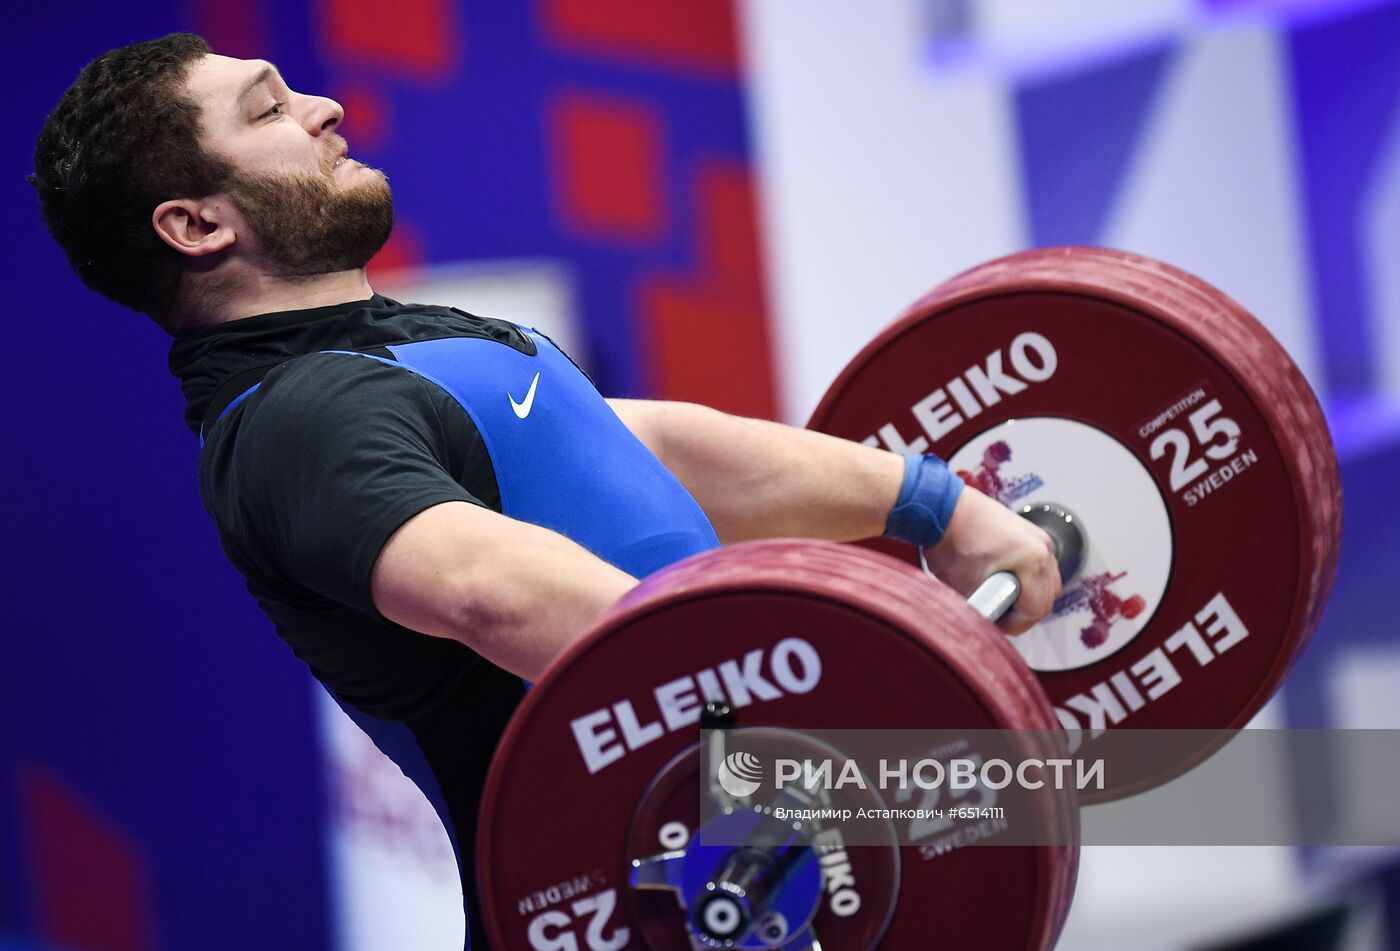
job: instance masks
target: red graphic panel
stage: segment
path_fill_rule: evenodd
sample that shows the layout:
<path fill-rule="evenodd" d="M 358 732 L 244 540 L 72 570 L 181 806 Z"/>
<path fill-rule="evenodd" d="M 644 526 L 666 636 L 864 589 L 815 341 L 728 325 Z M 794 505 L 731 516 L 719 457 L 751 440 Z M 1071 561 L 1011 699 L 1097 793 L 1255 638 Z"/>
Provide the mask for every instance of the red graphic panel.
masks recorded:
<path fill-rule="evenodd" d="M 574 91 L 562 95 L 553 102 L 548 117 L 550 144 L 554 166 L 555 198 L 558 217 L 569 230 L 587 239 L 608 238 L 652 242 L 665 232 L 667 220 L 665 200 L 662 120 L 654 107 L 641 102 Z"/>
<path fill-rule="evenodd" d="M 391 108 L 388 99 L 378 87 L 362 84 L 347 85 L 336 91 L 334 97 L 342 106 L 345 116 L 338 130 L 349 141 L 349 154 L 354 158 L 361 149 L 374 148 L 383 144 L 387 139 L 391 126 Z"/>
<path fill-rule="evenodd" d="M 637 2 L 633 0 L 540 0 L 541 23 L 548 37 L 559 46 L 582 52 L 639 61 L 642 65 L 691 67 L 731 77 L 739 73 L 739 57 L 732 0 L 667 0 L 663 2 Z"/>
<path fill-rule="evenodd" d="M 701 164 L 695 176 L 699 208 L 700 250 L 705 268 L 726 281 L 746 282 L 758 285 L 762 277 L 762 262 L 755 192 L 748 165 L 738 160 L 711 159 Z"/>
<path fill-rule="evenodd" d="M 767 320 L 753 191 L 747 168 L 737 161 L 715 160 L 702 164 L 695 175 L 700 224 L 701 272 L 690 276 L 658 276 L 642 283 L 639 293 L 639 311 L 644 322 L 654 376 L 654 390 L 659 398 L 695 401 L 741 415 L 774 418 L 778 415 L 771 344 Z"/>
<path fill-rule="evenodd" d="M 260 0 L 245 0 L 239 3 L 227 3 L 222 0 L 190 0 L 189 9 L 195 32 L 204 37 L 214 51 L 222 55 L 240 58 L 266 58 L 269 54 L 265 11 Z"/>
<path fill-rule="evenodd" d="M 457 15 L 451 0 L 402 0 L 389 4 L 374 0 L 321 0 L 323 33 L 329 58 L 389 67 L 395 72 L 422 80 L 444 79 L 461 67 L 464 52 Z"/>
<path fill-rule="evenodd" d="M 84 948 L 88 951 L 151 951 L 154 947 L 148 871 L 141 850 L 118 827 L 47 770 L 34 765 L 24 770 L 21 777 L 22 797 L 29 833 L 38 930 L 47 941 L 62 947 Z"/>
<path fill-rule="evenodd" d="M 426 262 L 426 253 L 424 249 L 424 242 L 417 228 L 410 222 L 397 218 L 390 239 L 370 261 L 367 268 L 367 274 L 372 278 L 377 273 L 421 266 Z"/>

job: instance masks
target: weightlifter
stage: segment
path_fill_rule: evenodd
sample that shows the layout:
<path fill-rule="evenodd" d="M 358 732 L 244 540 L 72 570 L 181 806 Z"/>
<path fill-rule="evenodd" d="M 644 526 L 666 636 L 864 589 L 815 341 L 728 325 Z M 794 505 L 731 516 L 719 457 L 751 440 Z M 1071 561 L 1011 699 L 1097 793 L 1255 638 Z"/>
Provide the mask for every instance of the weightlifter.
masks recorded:
<path fill-rule="evenodd" d="M 50 115 L 37 141 L 33 181 L 48 228 L 87 287 L 154 320 L 174 337 L 168 361 L 187 398 L 186 421 L 203 441 L 198 466 L 200 493 L 226 553 L 279 633 L 339 702 L 423 790 L 454 837 L 467 898 L 470 942 L 486 947 L 472 880 L 477 806 L 492 750 L 524 690 L 576 636 L 641 578 L 689 555 L 730 542 L 776 535 L 852 540 L 884 533 L 924 547 L 933 570 L 964 594 L 996 569 L 1016 572 L 1024 590 L 1005 628 L 1020 633 L 1048 611 L 1060 585 L 1046 535 L 955 477 L 936 457 L 905 458 L 823 435 L 686 404 L 606 399 L 544 334 L 441 306 L 401 304 L 373 292 L 364 266 L 390 236 L 394 207 L 385 175 L 350 158 L 336 101 L 291 90 L 271 63 L 216 56 L 197 35 L 179 34 L 110 51 L 87 65 Z"/>

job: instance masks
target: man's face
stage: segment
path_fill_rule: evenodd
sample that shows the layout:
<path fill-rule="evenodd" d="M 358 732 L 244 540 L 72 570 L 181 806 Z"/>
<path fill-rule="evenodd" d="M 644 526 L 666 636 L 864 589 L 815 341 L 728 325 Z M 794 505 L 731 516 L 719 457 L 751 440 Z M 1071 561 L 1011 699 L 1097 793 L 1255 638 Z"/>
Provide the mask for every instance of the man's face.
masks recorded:
<path fill-rule="evenodd" d="M 342 108 L 332 99 L 298 94 L 286 86 L 276 69 L 266 62 L 207 55 L 190 67 L 185 86 L 201 108 L 202 146 L 227 160 L 237 171 L 224 189 L 251 231 L 260 265 L 277 276 L 307 276 L 363 267 L 388 238 L 393 222 L 393 200 L 384 174 L 347 157 L 347 142 L 334 131 L 344 116 Z"/>

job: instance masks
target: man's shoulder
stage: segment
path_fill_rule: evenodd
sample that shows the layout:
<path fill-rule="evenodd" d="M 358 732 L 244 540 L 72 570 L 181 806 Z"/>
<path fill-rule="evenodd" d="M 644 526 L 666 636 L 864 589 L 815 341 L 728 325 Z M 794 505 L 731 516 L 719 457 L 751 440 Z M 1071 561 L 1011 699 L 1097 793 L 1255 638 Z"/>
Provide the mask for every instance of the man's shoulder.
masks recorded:
<path fill-rule="evenodd" d="M 290 358 L 267 373 L 259 385 L 264 401 L 274 396 L 283 401 L 291 400 L 324 403 L 350 398 L 364 399 L 389 392 L 410 392 L 421 387 L 415 382 L 414 375 L 396 361 L 388 351 L 373 348 L 362 351 L 346 350 L 328 350 L 309 353 Z"/>
<path fill-rule="evenodd" d="M 442 412 L 441 401 L 416 375 L 388 359 L 352 352 L 325 351 L 294 357 L 269 372 L 247 398 L 233 426 L 241 440 L 256 433 L 259 442 L 286 443 L 307 438 L 307 432 L 339 431 L 346 434 L 378 426 L 401 427 L 408 421 L 423 420 L 414 429 L 424 428 Z"/>

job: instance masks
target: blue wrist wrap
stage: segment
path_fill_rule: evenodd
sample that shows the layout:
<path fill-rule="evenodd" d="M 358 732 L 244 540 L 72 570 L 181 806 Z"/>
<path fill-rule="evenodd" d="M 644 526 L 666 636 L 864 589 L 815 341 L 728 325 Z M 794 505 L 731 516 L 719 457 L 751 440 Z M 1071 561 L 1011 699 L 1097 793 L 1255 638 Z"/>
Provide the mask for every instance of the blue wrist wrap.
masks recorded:
<path fill-rule="evenodd" d="M 905 455 L 905 471 L 899 496 L 888 517 L 885 535 L 923 548 L 935 545 L 943 536 L 963 487 L 963 481 L 950 470 L 944 461 L 933 455 Z"/>

